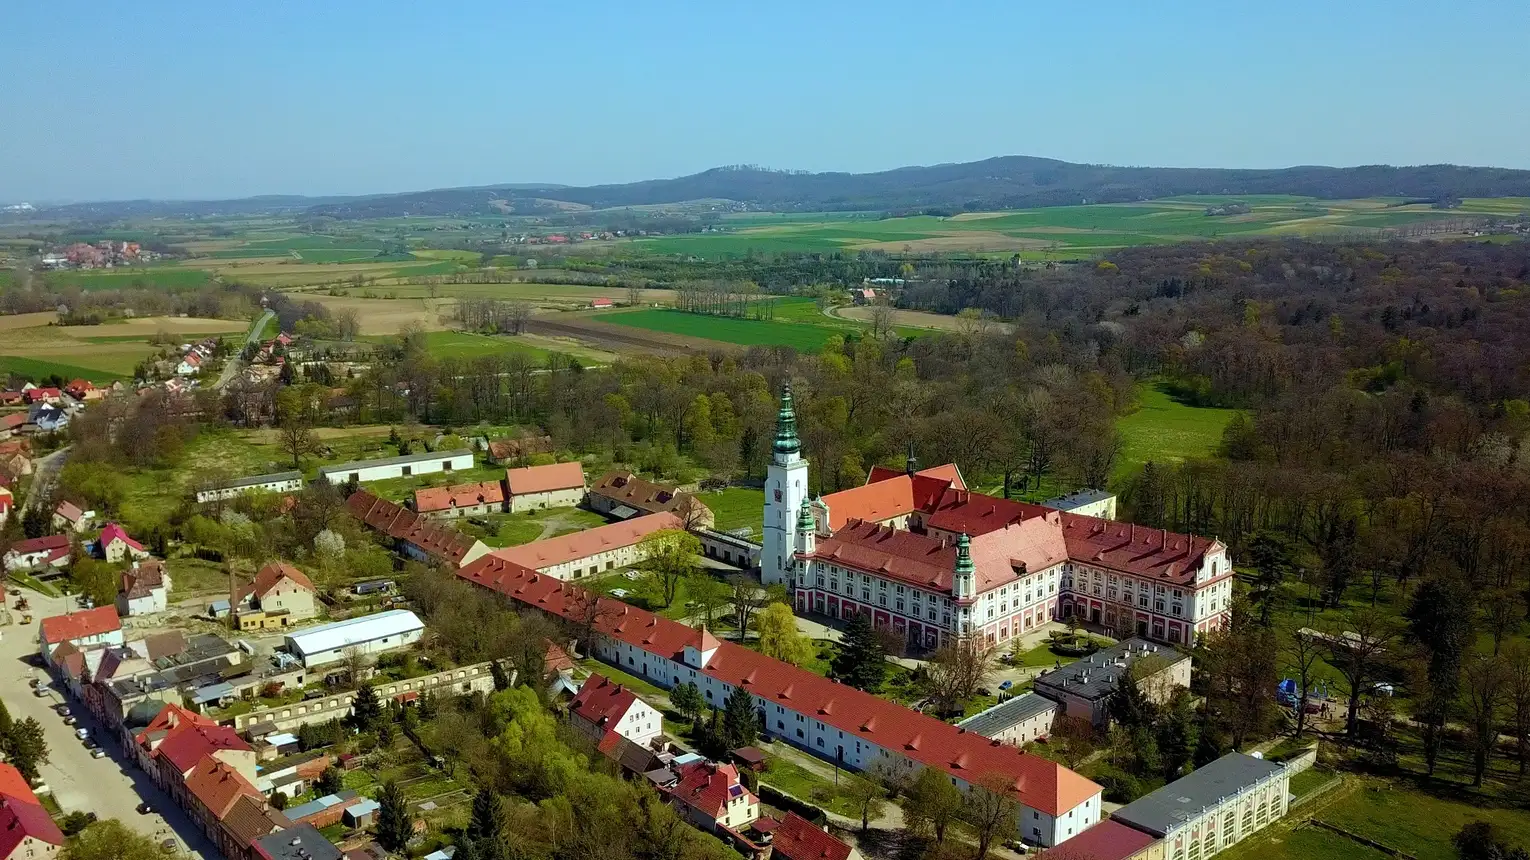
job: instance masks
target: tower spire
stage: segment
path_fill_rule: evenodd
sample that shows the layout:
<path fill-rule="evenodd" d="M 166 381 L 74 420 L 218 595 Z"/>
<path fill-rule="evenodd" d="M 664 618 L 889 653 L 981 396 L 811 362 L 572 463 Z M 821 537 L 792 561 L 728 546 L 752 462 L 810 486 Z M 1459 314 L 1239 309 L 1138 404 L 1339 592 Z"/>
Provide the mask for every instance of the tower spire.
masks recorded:
<path fill-rule="evenodd" d="M 914 441 L 911 436 L 908 442 L 907 449 L 907 455 L 905 465 L 905 471 L 908 476 L 912 477 L 918 470 L 918 461 L 915 455 Z"/>
<path fill-rule="evenodd" d="M 783 386 L 773 449 L 776 454 L 795 454 L 800 452 L 800 442 L 797 434 L 795 413 L 790 381 L 789 378 Z"/>
<path fill-rule="evenodd" d="M 954 571 L 957 576 L 970 576 L 974 574 L 975 567 L 970 554 L 970 537 L 965 533 L 960 533 L 956 541 L 957 554 Z"/>

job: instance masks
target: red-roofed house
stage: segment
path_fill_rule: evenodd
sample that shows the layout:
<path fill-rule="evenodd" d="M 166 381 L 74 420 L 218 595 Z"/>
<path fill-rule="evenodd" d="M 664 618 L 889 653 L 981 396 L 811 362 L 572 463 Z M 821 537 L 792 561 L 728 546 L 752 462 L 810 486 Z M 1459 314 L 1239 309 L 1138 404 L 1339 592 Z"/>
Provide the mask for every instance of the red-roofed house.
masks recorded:
<path fill-rule="evenodd" d="M 156 716 L 145 726 L 132 736 L 140 768 L 153 774 L 157 769 L 152 760 L 154 752 L 168 735 L 179 726 L 183 724 L 198 724 L 209 727 L 218 725 L 215 721 L 174 703 L 166 703 Z"/>
<path fill-rule="evenodd" d="M 569 705 L 570 722 L 577 729 L 597 744 L 612 734 L 644 745 L 662 733 L 662 718 L 657 710 L 640 699 L 629 689 L 596 673 L 587 679 Z"/>
<path fill-rule="evenodd" d="M 768 468 L 762 577 L 767 584 L 791 582 L 797 613 L 846 618 L 861 614 L 905 637 L 913 646 L 933 649 L 953 637 L 972 635 L 1002 644 L 1052 621 L 1075 615 L 1118 632 L 1187 646 L 1230 619 L 1232 566 L 1220 541 L 1144 528 L 971 492 L 953 465 L 920 470 L 911 456 L 904 471 L 874 467 L 865 485 L 808 501 L 790 391 L 784 392 L 771 464 Z"/>
<path fill-rule="evenodd" d="M 49 814 L 40 804 L 35 794 L 17 769 L 9 764 L 0 763 L 0 860 L 51 860 L 64 844 L 64 836 Z"/>
<path fill-rule="evenodd" d="M 318 613 L 315 601 L 316 588 L 307 576 L 291 565 L 281 562 L 270 562 L 260 569 L 252 583 L 239 590 L 236 601 L 248 609 L 264 614 L 260 626 L 288 626 L 292 623 L 314 617 Z M 264 623 L 264 619 L 279 619 L 275 624 Z"/>
<path fill-rule="evenodd" d="M 683 817 L 696 826 L 714 832 L 720 828 L 740 830 L 759 818 L 759 800 L 741 781 L 736 767 L 706 762 L 698 762 L 682 768 L 679 773 L 680 781 L 667 792 Z"/>
<path fill-rule="evenodd" d="M 220 836 L 220 824 L 241 797 L 264 799 L 255 785 L 236 768 L 208 754 L 200 759 L 184 779 L 184 796 L 186 800 L 182 805 L 207 836 L 216 842 Z"/>
<path fill-rule="evenodd" d="M 481 541 L 455 529 L 365 491 L 357 491 L 346 500 L 346 507 L 350 514 L 370 527 L 387 535 L 395 541 L 398 551 L 413 559 L 432 564 L 444 563 L 459 568 L 489 553 L 490 548 Z"/>
<path fill-rule="evenodd" d="M 414 510 L 423 515 L 450 518 L 479 515 L 503 511 L 505 498 L 502 484 L 498 480 L 444 487 L 419 489 L 414 492 Z"/>
<path fill-rule="evenodd" d="M 583 501 L 586 491 L 586 483 L 581 463 L 571 462 L 529 467 L 507 469 L 505 482 L 510 512 L 520 512 L 555 507 L 568 507 L 576 505 Z"/>
<path fill-rule="evenodd" d="M 491 555 L 560 579 L 572 579 L 638 564 L 647 558 L 641 541 L 652 533 L 667 529 L 684 529 L 684 523 L 672 513 L 657 513 L 569 534 L 493 551 Z"/>
<path fill-rule="evenodd" d="M 1012 788 L 1022 808 L 1025 828 L 1016 835 L 1047 847 L 1070 838 L 1099 820 L 1101 787 L 1060 765 L 783 662 L 658 615 L 619 602 L 495 556 L 488 556 L 458 571 L 459 578 L 497 592 L 525 607 L 593 627 L 595 657 L 667 689 L 685 682 L 696 683 L 706 702 L 719 708 L 736 688 L 747 689 L 761 714 L 765 733 L 853 770 L 882 770 L 911 775 L 921 767 L 937 767 L 964 791 L 977 782 L 1001 778 Z"/>
<path fill-rule="evenodd" d="M 0 440 L 7 440 L 16 434 L 27 422 L 28 414 L 23 412 L 0 415 Z"/>
<path fill-rule="evenodd" d="M 157 785 L 172 795 L 182 808 L 190 808 L 190 797 L 187 780 L 204 760 L 213 760 L 227 766 L 253 785 L 257 778 L 256 752 L 231 727 L 184 721 L 168 731 L 151 753 L 153 768 L 151 772 Z"/>
<path fill-rule="evenodd" d="M 600 297 L 591 300 L 590 307 L 594 309 L 608 309 L 614 307 L 614 303 L 612 299 L 608 298 Z"/>
<path fill-rule="evenodd" d="M 58 646 L 67 642 L 80 649 L 98 645 L 122 645 L 124 640 L 120 621 L 115 606 L 105 606 L 92 609 L 42 619 L 39 629 L 41 651 L 51 664 L 51 655 Z"/>
<path fill-rule="evenodd" d="M 771 860 L 856 860 L 861 856 L 853 847 L 793 812 L 787 812 L 776 827 L 772 829 Z"/>
<path fill-rule="evenodd" d="M 151 555 L 139 542 L 131 538 L 118 523 L 109 523 L 102 529 L 97 543 L 98 551 L 104 560 L 111 563 L 120 563 L 126 560 L 139 560 L 146 559 Z"/>
<path fill-rule="evenodd" d="M 45 403 L 55 405 L 62 401 L 62 393 L 60 389 L 55 387 L 34 387 L 23 392 L 25 403 L 30 404 Z"/>
<path fill-rule="evenodd" d="M 68 501 L 62 501 L 55 508 L 51 523 L 55 530 L 63 531 L 82 532 L 89 529 L 96 515 L 96 511 L 84 509 L 80 506 Z"/>
<path fill-rule="evenodd" d="M 3 560 L 5 569 L 9 571 L 25 571 L 43 568 L 63 569 L 68 567 L 72 551 L 69 535 L 52 535 L 16 542 L 6 553 Z"/>

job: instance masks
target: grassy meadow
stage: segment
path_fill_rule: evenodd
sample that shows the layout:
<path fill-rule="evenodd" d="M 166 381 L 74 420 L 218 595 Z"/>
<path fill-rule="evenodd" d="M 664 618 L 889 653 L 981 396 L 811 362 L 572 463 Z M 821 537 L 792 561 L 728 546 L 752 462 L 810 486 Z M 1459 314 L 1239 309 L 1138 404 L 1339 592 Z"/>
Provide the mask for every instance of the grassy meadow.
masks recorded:
<path fill-rule="evenodd" d="M 1119 419 L 1116 425 L 1122 436 L 1122 449 L 1117 462 L 1114 478 L 1118 482 L 1134 474 L 1147 462 L 1170 463 L 1212 455 L 1220 443 L 1223 431 L 1237 410 L 1188 406 L 1173 399 L 1162 385 L 1146 384 L 1139 387 L 1139 405 L 1136 411 Z"/>

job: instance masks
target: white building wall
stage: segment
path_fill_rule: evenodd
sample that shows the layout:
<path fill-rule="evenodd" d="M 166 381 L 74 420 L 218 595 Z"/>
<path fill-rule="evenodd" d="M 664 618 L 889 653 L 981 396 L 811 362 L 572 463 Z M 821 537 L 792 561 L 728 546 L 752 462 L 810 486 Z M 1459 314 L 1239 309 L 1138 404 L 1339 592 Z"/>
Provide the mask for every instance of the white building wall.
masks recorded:
<path fill-rule="evenodd" d="M 227 499 L 254 492 L 286 493 L 300 491 L 302 487 L 302 480 L 290 480 L 292 481 L 271 482 L 232 488 L 219 488 L 199 490 L 196 495 L 197 503 L 204 503 L 216 500 Z"/>
<path fill-rule="evenodd" d="M 802 503 L 807 498 L 808 464 L 799 454 L 773 454 L 773 460 L 767 471 L 763 540 L 761 559 L 761 576 L 764 584 L 789 583 L 794 569 L 795 530 Z"/>
<path fill-rule="evenodd" d="M 630 546 L 615 548 L 586 557 L 538 569 L 538 572 L 563 580 L 575 579 L 594 576 L 621 568 L 638 564 L 647 559 L 641 548 L 643 544 L 635 544 Z"/>
<path fill-rule="evenodd" d="M 346 651 L 354 647 L 367 656 L 410 646 L 420 641 L 423 634 L 423 629 L 416 629 L 398 634 L 392 634 L 361 642 L 355 642 L 342 647 L 311 653 L 302 653 L 302 660 L 306 669 L 333 664 L 344 660 Z"/>
<path fill-rule="evenodd" d="M 558 507 L 571 507 L 580 504 L 586 494 L 583 486 L 545 492 L 517 494 L 510 497 L 508 510 L 512 513 Z"/>
<path fill-rule="evenodd" d="M 455 454 L 443 453 L 409 463 L 397 463 L 369 466 L 362 464 L 347 471 L 325 471 L 325 476 L 333 485 L 345 484 L 354 474 L 359 482 L 365 482 L 411 476 L 472 469 L 474 465 L 474 458 L 471 452 Z"/>

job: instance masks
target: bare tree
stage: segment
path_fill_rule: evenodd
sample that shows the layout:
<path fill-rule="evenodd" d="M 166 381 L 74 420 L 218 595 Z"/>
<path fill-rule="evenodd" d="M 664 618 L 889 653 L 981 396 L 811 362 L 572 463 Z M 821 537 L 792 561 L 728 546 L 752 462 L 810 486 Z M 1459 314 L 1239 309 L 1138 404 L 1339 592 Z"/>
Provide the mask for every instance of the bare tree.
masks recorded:
<path fill-rule="evenodd" d="M 967 795 L 963 818 L 973 830 L 978 842 L 976 860 L 985 860 L 994 841 L 1002 839 L 1001 833 L 1007 828 L 1013 828 L 1018 819 L 1019 803 L 1014 794 L 1014 786 L 1008 778 L 998 772 L 991 772 L 981 777 L 971 785 Z"/>
<path fill-rule="evenodd" d="M 771 598 L 751 577 L 743 574 L 734 574 L 727 581 L 732 590 L 730 601 L 733 608 L 735 624 L 742 638 L 751 627 L 751 623 L 754 613 L 769 603 Z"/>
<path fill-rule="evenodd" d="M 985 638 L 975 637 L 963 637 L 948 642 L 935 651 L 927 666 L 927 688 L 941 714 L 954 713 L 964 701 L 972 697 L 993 675 L 998 651 L 997 646 Z"/>
<path fill-rule="evenodd" d="M 1366 607 L 1351 612 L 1323 636 L 1328 661 L 1341 675 L 1348 700 L 1346 712 L 1346 734 L 1353 738 L 1357 735 L 1361 702 L 1377 681 L 1386 653 L 1396 642 L 1399 632 L 1396 620 L 1382 611 Z"/>
<path fill-rule="evenodd" d="M 1294 635 L 1284 650 L 1284 662 L 1286 669 L 1294 675 L 1298 686 L 1295 720 L 1294 737 L 1299 738 L 1304 734 L 1307 720 L 1307 703 L 1321 658 L 1321 651 L 1315 638 L 1307 635 Z"/>
<path fill-rule="evenodd" d="M 301 470 L 301 457 L 317 452 L 319 445 L 312 431 L 307 423 L 295 418 L 290 418 L 278 427 L 278 450 L 292 457 L 294 469 Z"/>
<path fill-rule="evenodd" d="M 627 288 L 627 299 L 626 304 L 630 307 L 639 307 L 643 302 L 643 291 L 641 286 L 636 282 L 631 282 Z"/>
<path fill-rule="evenodd" d="M 355 646 L 351 646 L 344 649 L 342 653 L 342 666 L 348 683 L 354 688 L 359 687 L 369 675 L 372 662 L 369 656 L 361 649 Z"/>
<path fill-rule="evenodd" d="M 884 300 L 877 302 L 871 306 L 869 320 L 872 338 L 880 340 L 889 337 L 893 332 L 894 308 Z"/>
<path fill-rule="evenodd" d="M 1494 748 L 1497 742 L 1505 697 L 1508 692 L 1509 672 L 1501 657 L 1474 655 L 1467 656 L 1463 674 L 1463 699 L 1469 719 L 1470 738 L 1472 751 L 1473 786 L 1481 786 Z"/>
<path fill-rule="evenodd" d="M 1507 704 L 1509 727 L 1516 741 L 1518 765 L 1518 778 L 1522 780 L 1530 766 L 1530 647 L 1516 641 L 1504 650 L 1506 685 L 1505 695 Z"/>

